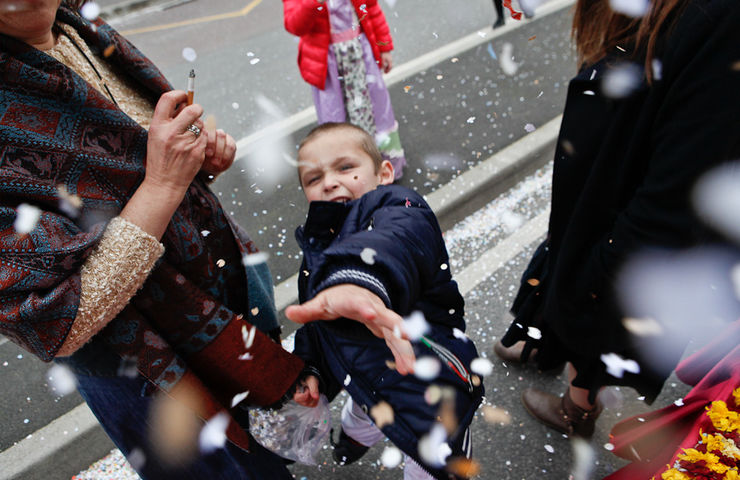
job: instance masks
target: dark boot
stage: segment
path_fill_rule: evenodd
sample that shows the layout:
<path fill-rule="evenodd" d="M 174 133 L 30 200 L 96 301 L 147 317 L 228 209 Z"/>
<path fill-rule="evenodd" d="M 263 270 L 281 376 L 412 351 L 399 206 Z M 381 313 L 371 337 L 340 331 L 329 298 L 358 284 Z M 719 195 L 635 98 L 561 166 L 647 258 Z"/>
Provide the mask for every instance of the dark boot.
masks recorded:
<path fill-rule="evenodd" d="M 517 342 L 510 347 L 506 347 L 499 341 L 494 344 L 494 353 L 503 360 L 509 363 L 523 365 L 530 363 L 530 361 L 535 355 L 538 349 L 533 349 L 526 360 L 522 362 L 522 355 L 524 348 L 524 342 Z M 565 362 L 564 362 L 550 369 L 540 371 L 543 373 L 554 375 L 559 375 L 563 370 L 565 366 Z"/>
<path fill-rule="evenodd" d="M 341 428 L 340 430 L 339 439 L 335 444 L 333 437 L 333 429 L 330 433 L 330 442 L 333 448 L 332 456 L 336 463 L 340 465 L 347 465 L 352 463 L 359 459 L 368 451 L 370 447 L 365 446 L 357 442 L 346 434 Z"/>
<path fill-rule="evenodd" d="M 537 389 L 529 388 L 522 393 L 522 402 L 529 413 L 543 423 L 560 432 L 572 436 L 576 436 L 586 439 L 590 439 L 594 433 L 595 422 L 603 409 L 598 399 L 595 406 L 590 410 L 583 409 L 575 404 L 570 397 L 568 389 L 562 398 Z"/>

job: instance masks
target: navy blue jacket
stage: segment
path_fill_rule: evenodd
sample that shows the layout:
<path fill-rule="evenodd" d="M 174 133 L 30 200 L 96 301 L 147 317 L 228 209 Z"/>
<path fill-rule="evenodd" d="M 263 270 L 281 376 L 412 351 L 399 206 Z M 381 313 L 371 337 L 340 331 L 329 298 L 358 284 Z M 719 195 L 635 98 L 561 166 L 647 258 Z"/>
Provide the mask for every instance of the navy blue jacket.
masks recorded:
<path fill-rule="evenodd" d="M 349 283 L 367 288 L 379 296 L 389 308 L 405 317 L 416 310 L 423 313 L 432 328 L 426 336 L 437 349 L 435 353 L 425 342 L 414 343 L 416 356 L 435 356 L 443 360 L 441 374 L 431 383 L 451 388 L 455 393 L 455 411 L 459 425 L 448 441 L 455 456 L 467 454 L 470 446 L 466 431 L 481 400 L 483 386 L 473 386 L 469 372 L 469 364 L 478 355 L 472 340 L 454 335 L 454 328 L 464 332 L 463 300 L 450 272 L 448 256 L 440 228 L 433 211 L 418 194 L 402 186 L 382 186 L 347 204 L 331 202 L 311 202 L 305 226 L 297 228 L 296 237 L 305 255 L 299 278 L 299 297 L 302 304 L 330 286 Z M 439 413 L 440 404 L 428 405 L 423 397 L 430 384 L 411 375 L 403 377 L 385 363 L 393 358 L 383 339 L 376 338 L 362 323 L 345 319 L 310 323 L 297 330 L 295 353 L 322 372 L 327 395 L 332 398 L 344 387 L 357 404 L 367 411 L 382 400 L 388 402 L 394 410 L 395 421 L 381 430 L 395 445 L 413 458 L 437 478 L 455 478 L 441 468 L 426 464 L 418 456 L 418 440 L 432 428 Z"/>

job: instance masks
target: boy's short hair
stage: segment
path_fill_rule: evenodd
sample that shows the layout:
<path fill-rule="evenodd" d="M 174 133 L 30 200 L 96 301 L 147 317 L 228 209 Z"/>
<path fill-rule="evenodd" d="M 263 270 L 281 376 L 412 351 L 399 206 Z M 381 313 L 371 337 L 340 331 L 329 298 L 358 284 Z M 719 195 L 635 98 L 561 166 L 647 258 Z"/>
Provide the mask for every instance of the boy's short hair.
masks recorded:
<path fill-rule="evenodd" d="M 378 172 L 383 161 L 382 156 L 377 146 L 373 137 L 365 130 L 358 126 L 348 122 L 328 122 L 319 125 L 311 130 L 300 142 L 298 150 L 298 156 L 300 159 L 300 152 L 303 147 L 312 140 L 321 134 L 337 130 L 346 129 L 352 130 L 356 132 L 361 136 L 360 145 L 362 149 L 373 161 L 376 173 Z"/>

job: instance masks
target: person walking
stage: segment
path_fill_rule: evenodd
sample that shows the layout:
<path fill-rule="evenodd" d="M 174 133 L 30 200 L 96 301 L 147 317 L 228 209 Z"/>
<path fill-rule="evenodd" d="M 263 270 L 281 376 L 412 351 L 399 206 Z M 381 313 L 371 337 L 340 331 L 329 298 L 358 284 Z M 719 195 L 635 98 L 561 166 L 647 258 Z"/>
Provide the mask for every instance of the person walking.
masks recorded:
<path fill-rule="evenodd" d="M 551 211 L 547 238 L 531 258 L 512 308 L 515 319 L 495 349 L 498 355 L 510 361 L 527 361 L 535 348 L 534 360 L 542 370 L 550 370 L 569 361 L 568 387 L 562 397 L 534 389 L 524 390 L 522 400 L 528 411 L 539 420 L 563 433 L 590 438 L 601 409 L 596 395 L 604 385 L 628 385 L 652 402 L 680 357 L 683 346 L 675 346 L 659 366 L 639 347 L 643 342 L 623 326 L 623 319 L 630 314 L 620 308 L 614 281 L 622 265 L 637 252 L 648 249 L 677 249 L 699 244 L 713 237 L 696 217 L 689 202 L 693 183 L 709 168 L 740 156 L 740 121 L 735 111 L 740 102 L 740 69 L 736 68 L 740 55 L 740 4 L 733 0 L 654 0 L 640 18 L 631 18 L 612 10 L 608 0 L 577 0 L 573 22 L 573 32 L 581 64 L 579 73 L 570 83 L 554 161 Z M 631 368 L 607 368 L 608 359 L 620 359 Z"/>

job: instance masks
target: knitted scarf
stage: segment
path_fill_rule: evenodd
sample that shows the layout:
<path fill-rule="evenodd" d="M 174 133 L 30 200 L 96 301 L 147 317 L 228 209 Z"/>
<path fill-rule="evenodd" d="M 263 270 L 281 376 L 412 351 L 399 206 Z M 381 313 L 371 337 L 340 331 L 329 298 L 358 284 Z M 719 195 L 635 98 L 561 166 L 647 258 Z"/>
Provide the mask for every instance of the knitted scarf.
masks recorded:
<path fill-rule="evenodd" d="M 80 268 L 101 237 L 108 220 L 119 213 L 144 178 L 147 132 L 66 66 L 51 57 L 11 37 L 0 35 L 0 274 L 0 332 L 45 361 L 50 361 L 60 348 L 76 316 L 80 292 Z M 248 403 L 264 405 L 276 402 L 295 380 L 303 363 L 260 332 L 255 332 L 248 361 L 237 359 L 246 352 L 241 330 L 256 330 L 240 313 L 250 318 L 247 290 L 246 272 L 241 264 L 242 255 L 256 251 L 254 244 L 228 218 L 204 182 L 196 178 L 173 217 L 162 240 L 167 250 L 140 291 L 117 317 L 92 340 L 104 341 L 124 359 L 136 358 L 138 371 L 167 392 L 187 373 L 195 373 L 221 405 L 229 405 L 233 396 L 249 390 Z M 74 27 L 95 52 L 106 52 L 108 61 L 139 84 L 141 92 L 155 100 L 172 87 L 142 53 L 101 20 L 91 23 L 63 6 L 56 19 Z M 43 211 L 39 223 L 29 235 L 16 234 L 13 225 L 19 203 L 33 204 Z M 73 215 L 63 209 L 59 186 L 83 200 L 79 215 Z"/>

